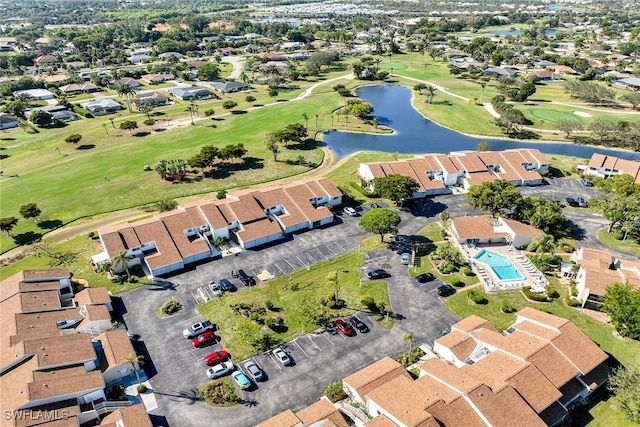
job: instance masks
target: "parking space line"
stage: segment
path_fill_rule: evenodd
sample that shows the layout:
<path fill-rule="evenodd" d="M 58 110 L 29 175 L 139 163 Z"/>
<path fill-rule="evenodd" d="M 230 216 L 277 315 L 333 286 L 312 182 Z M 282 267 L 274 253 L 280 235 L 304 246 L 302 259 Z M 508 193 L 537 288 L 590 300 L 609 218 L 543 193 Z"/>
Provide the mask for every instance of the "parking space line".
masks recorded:
<path fill-rule="evenodd" d="M 299 344 L 298 345 L 297 339 L 293 341 L 296 345 L 302 352 L 308 359 L 309 357 L 309 356 L 302 348 Z"/>
<path fill-rule="evenodd" d="M 310 335 L 306 335 L 306 336 L 311 342 L 314 347 L 316 347 L 316 349 L 321 350 L 321 349 L 314 341 L 311 337 Z"/>
<path fill-rule="evenodd" d="M 309 252 L 305 252 L 305 255 L 311 259 L 312 260 L 312 264 L 314 264 L 318 262 L 314 257 L 313 258 Z"/>
<path fill-rule="evenodd" d="M 293 265 L 286 259 L 283 260 L 291 267 L 292 271 L 295 271 L 297 268 Z"/>
<path fill-rule="evenodd" d="M 300 262 L 300 263 L 304 265 L 304 267 L 305 267 L 309 266 L 301 260 L 297 255 L 296 257 Z"/>
<path fill-rule="evenodd" d="M 327 336 L 326 334 L 322 334 L 322 335 L 333 347 L 335 344 L 331 342 L 331 341 Z"/>
<path fill-rule="evenodd" d="M 328 257 L 324 254 L 317 248 L 315 248 L 315 251 L 318 252 L 323 259 L 328 259 Z"/>
<path fill-rule="evenodd" d="M 268 353 L 267 351 L 266 357 L 272 361 L 276 366 L 279 370 L 282 370 L 282 366 L 275 360 L 270 351 Z"/>
<path fill-rule="evenodd" d="M 286 275 L 286 274 L 280 267 L 278 263 L 274 263 L 274 266 L 283 274 L 281 275 Z"/>
<path fill-rule="evenodd" d="M 334 256 L 339 255 L 339 253 L 334 251 L 331 247 L 330 245 L 324 245 L 325 248 L 331 252 Z"/>

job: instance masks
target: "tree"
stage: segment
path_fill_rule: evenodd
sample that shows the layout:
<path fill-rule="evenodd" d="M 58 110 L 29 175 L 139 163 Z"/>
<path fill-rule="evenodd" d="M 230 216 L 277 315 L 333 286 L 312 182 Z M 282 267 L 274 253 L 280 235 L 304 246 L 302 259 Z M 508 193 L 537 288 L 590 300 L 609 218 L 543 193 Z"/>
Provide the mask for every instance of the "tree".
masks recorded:
<path fill-rule="evenodd" d="M 14 100 L 16 101 L 11 101 L 5 104 L 4 109 L 6 112 L 18 118 L 23 117 L 24 112 L 28 105 L 24 102 L 19 100 Z"/>
<path fill-rule="evenodd" d="M 31 112 L 29 119 L 32 123 L 40 127 L 48 126 L 52 124 L 52 114 L 48 112 L 43 110 L 38 109 Z"/>
<path fill-rule="evenodd" d="M 390 200 L 397 204 L 404 200 L 412 197 L 415 192 L 419 189 L 419 184 L 412 178 L 408 176 L 396 174 L 392 174 L 384 177 L 374 178 L 373 183 L 374 191 L 381 196 Z"/>
<path fill-rule="evenodd" d="M 557 246 L 557 245 L 553 236 L 545 233 L 538 236 L 528 245 L 527 250 L 532 251 L 538 253 L 549 254 L 553 254 Z"/>
<path fill-rule="evenodd" d="M 384 240 L 384 235 L 388 233 L 392 233 L 397 231 L 397 227 L 401 221 L 400 215 L 393 211 L 382 208 L 374 208 L 362 216 L 358 224 L 364 231 L 379 234 L 382 243 Z"/>
<path fill-rule="evenodd" d="M 153 110 L 153 108 L 151 104 L 147 102 L 143 102 L 145 103 L 140 104 L 138 108 L 139 111 L 147 116 L 147 120 L 151 120 L 150 114 Z"/>
<path fill-rule="evenodd" d="M 428 103 L 431 104 L 433 103 L 433 99 L 437 92 L 437 90 L 434 86 L 430 85 L 426 85 L 425 89 L 427 94 L 428 99 Z"/>
<path fill-rule="evenodd" d="M 265 139 L 265 145 L 268 150 L 272 153 L 274 162 L 277 162 L 277 156 L 280 151 L 280 149 L 279 142 L 277 138 L 273 133 L 268 133 Z"/>
<path fill-rule="evenodd" d="M 132 130 L 139 128 L 136 121 L 129 120 L 125 120 L 119 124 L 120 129 L 127 130 L 129 130 L 131 134 L 132 132 Z"/>
<path fill-rule="evenodd" d="M 21 216 L 26 219 L 33 218 L 37 223 L 39 217 L 42 212 L 38 207 L 36 203 L 28 203 L 28 204 L 21 206 L 19 212 Z"/>
<path fill-rule="evenodd" d="M 125 271 L 128 278 L 130 274 L 128 267 L 129 267 L 129 263 L 133 258 L 132 256 L 128 255 L 126 251 L 118 251 L 113 257 L 111 261 L 114 269 L 118 269 L 123 268 Z"/>
<path fill-rule="evenodd" d="M 227 197 L 227 193 L 226 189 L 220 189 L 216 194 L 216 198 L 219 200 L 225 199 Z"/>
<path fill-rule="evenodd" d="M 172 199 L 163 199 L 155 203 L 155 205 L 156 209 L 160 212 L 167 212 L 176 209 L 178 205 L 177 201 L 176 201 Z"/>
<path fill-rule="evenodd" d="M 127 363 L 131 365 L 136 376 L 137 381 L 140 386 L 142 383 L 138 372 L 140 368 L 140 366 L 144 365 L 144 356 L 138 355 L 134 352 L 132 352 L 125 357 L 124 357 L 121 363 Z"/>
<path fill-rule="evenodd" d="M 591 205 L 610 222 L 607 232 L 611 233 L 613 229 L 617 224 L 629 221 L 635 221 L 640 219 L 640 207 L 637 202 L 640 196 L 640 191 L 637 186 L 632 186 L 629 193 L 624 191 L 624 187 L 620 187 L 617 191 L 607 192 L 602 197 L 591 199 Z"/>
<path fill-rule="evenodd" d="M 7 236 L 10 237 L 12 236 L 11 233 L 12 230 L 18 222 L 18 219 L 14 217 L 6 217 L 4 218 L 0 218 L 0 230 L 6 232 Z"/>
<path fill-rule="evenodd" d="M 497 180 L 487 182 L 471 187 L 466 196 L 471 206 L 476 209 L 488 210 L 492 216 L 496 217 L 503 212 L 518 205 L 522 197 L 516 186 L 512 182 L 504 180 Z"/>
<path fill-rule="evenodd" d="M 613 374 L 609 378 L 607 388 L 614 393 L 622 411 L 628 419 L 637 424 L 640 424 L 640 367 L 637 363 L 626 366 L 620 366 L 614 370 Z"/>
<path fill-rule="evenodd" d="M 488 141 L 482 141 L 478 143 L 476 147 L 476 151 L 488 151 L 490 147 Z"/>
<path fill-rule="evenodd" d="M 516 102 L 517 101 L 522 102 L 527 101 L 525 100 L 536 92 L 536 87 L 534 83 L 526 82 L 522 84 L 521 84 L 519 88 L 515 97 Z"/>
<path fill-rule="evenodd" d="M 270 97 L 274 98 L 278 96 L 279 93 L 277 89 L 273 88 L 270 88 L 268 92 L 269 97 Z"/>
<path fill-rule="evenodd" d="M 516 133 L 522 130 L 522 127 L 525 123 L 525 119 L 524 114 L 520 111 L 514 108 L 508 108 L 500 112 L 501 113 L 500 117 L 495 119 L 495 124 L 501 128 L 505 134 L 509 134 Z"/>
<path fill-rule="evenodd" d="M 217 64 L 213 63 L 206 63 L 197 68 L 197 76 L 199 80 L 204 81 L 213 81 L 219 79 L 220 75 L 220 70 Z"/>
<path fill-rule="evenodd" d="M 302 115 L 302 117 L 305 121 L 305 129 L 308 129 L 308 120 L 309 118 L 306 112 L 303 112 Z"/>
<path fill-rule="evenodd" d="M 79 141 L 82 139 L 82 135 L 78 134 L 74 134 L 70 135 L 65 138 L 65 142 L 74 144 L 74 145 L 77 149 Z"/>
<path fill-rule="evenodd" d="M 559 121 L 558 120 L 557 125 L 558 129 L 566 134 L 566 138 L 569 139 L 572 132 L 582 129 L 582 125 L 578 121 L 570 119 L 563 119 Z"/>
<path fill-rule="evenodd" d="M 118 96 L 123 97 L 125 98 L 128 108 L 129 112 L 132 112 L 131 99 L 136 93 L 136 92 L 130 85 L 126 84 L 122 84 L 117 88 L 117 92 Z"/>
<path fill-rule="evenodd" d="M 415 340 L 413 335 L 411 333 L 407 333 L 403 336 L 402 340 L 408 344 L 408 352 L 410 358 L 413 351 L 413 348 Z"/>
<path fill-rule="evenodd" d="M 599 139 L 600 143 L 604 143 L 605 139 L 607 138 L 614 132 L 615 126 L 614 124 L 600 119 L 596 119 L 589 124 L 588 129 L 590 131 Z"/>
<path fill-rule="evenodd" d="M 614 328 L 623 336 L 636 340 L 640 340 L 640 288 L 635 287 L 628 283 L 613 283 L 606 288 L 605 294 L 602 298 L 602 309 L 609 317 Z"/>
<path fill-rule="evenodd" d="M 632 104 L 632 108 L 635 109 L 640 105 L 640 92 L 631 92 L 621 95 L 620 100 L 631 103 Z"/>
<path fill-rule="evenodd" d="M 235 101 L 228 100 L 228 101 L 223 102 L 222 107 L 227 110 L 231 110 L 232 109 L 238 105 Z"/>

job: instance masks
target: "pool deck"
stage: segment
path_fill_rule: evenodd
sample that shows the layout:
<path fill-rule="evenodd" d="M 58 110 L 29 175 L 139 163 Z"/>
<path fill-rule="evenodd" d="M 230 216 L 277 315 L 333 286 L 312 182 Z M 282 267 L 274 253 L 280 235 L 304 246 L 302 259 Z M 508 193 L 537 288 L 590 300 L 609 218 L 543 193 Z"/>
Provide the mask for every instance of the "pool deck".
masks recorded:
<path fill-rule="evenodd" d="M 531 286 L 533 292 L 544 292 L 544 287 L 549 283 L 542 272 L 536 267 L 531 262 L 524 253 L 516 249 L 511 246 L 499 244 L 485 244 L 474 247 L 470 247 L 464 244 L 458 244 L 456 241 L 456 246 L 459 248 L 469 261 L 472 269 L 474 271 L 487 292 L 496 292 L 510 290 L 518 290 L 525 286 Z M 483 250 L 488 250 L 507 257 L 524 278 L 512 280 L 503 280 L 497 277 L 491 267 L 473 258 Z"/>

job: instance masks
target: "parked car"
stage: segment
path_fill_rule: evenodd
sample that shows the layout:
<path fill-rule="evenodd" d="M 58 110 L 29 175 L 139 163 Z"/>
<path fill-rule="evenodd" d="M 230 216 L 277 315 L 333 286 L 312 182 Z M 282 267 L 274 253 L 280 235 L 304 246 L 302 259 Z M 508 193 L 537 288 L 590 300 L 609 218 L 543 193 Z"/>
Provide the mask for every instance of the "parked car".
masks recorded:
<path fill-rule="evenodd" d="M 357 316 L 353 315 L 349 317 L 348 316 L 347 320 L 351 325 L 352 327 L 356 329 L 361 333 L 365 333 L 369 332 L 369 329 L 367 325 L 363 322 L 357 317 Z"/>
<path fill-rule="evenodd" d="M 579 207 L 588 207 L 588 203 L 586 199 L 584 197 L 580 196 L 576 198 L 576 202 L 577 201 Z"/>
<path fill-rule="evenodd" d="M 203 333 L 192 339 L 192 343 L 194 347 L 200 347 L 204 346 L 213 342 L 217 339 L 217 336 L 211 331 L 207 331 Z"/>
<path fill-rule="evenodd" d="M 242 371 L 239 370 L 232 373 L 231 377 L 236 384 L 242 389 L 247 389 L 251 387 L 251 382 L 247 377 Z"/>
<path fill-rule="evenodd" d="M 437 291 L 438 295 L 442 297 L 447 297 L 456 293 L 456 290 L 450 285 L 443 285 L 439 287 L 438 286 Z"/>
<path fill-rule="evenodd" d="M 410 264 L 409 263 L 410 258 L 410 254 L 406 252 L 401 254 L 401 264 L 406 265 Z"/>
<path fill-rule="evenodd" d="M 252 361 L 247 361 L 244 365 L 245 370 L 247 371 L 248 375 L 256 381 L 260 381 L 264 380 L 265 377 L 261 369 L 257 364 Z"/>
<path fill-rule="evenodd" d="M 383 269 L 377 269 L 367 272 L 367 274 L 368 278 L 373 280 L 374 279 L 379 279 L 391 276 Z"/>
<path fill-rule="evenodd" d="M 204 359 L 204 363 L 208 366 L 212 366 L 220 363 L 224 361 L 229 358 L 229 355 L 227 351 L 223 350 L 219 351 L 213 352 L 207 355 Z"/>
<path fill-rule="evenodd" d="M 591 180 L 584 178 L 580 181 L 583 186 L 589 187 L 593 187 L 594 185 L 594 184 Z"/>
<path fill-rule="evenodd" d="M 374 202 L 375 203 L 371 203 L 370 206 L 372 209 L 379 208 L 380 206 L 380 205 Z"/>
<path fill-rule="evenodd" d="M 224 291 L 233 291 L 237 290 L 237 288 L 230 280 L 226 278 L 223 278 L 219 280 L 219 282 L 220 288 Z"/>
<path fill-rule="evenodd" d="M 212 282 L 209 282 L 209 287 L 214 296 L 221 296 L 222 294 L 222 290 L 219 284 L 214 281 L 210 281 Z"/>
<path fill-rule="evenodd" d="M 206 371 L 207 376 L 211 379 L 219 378 L 235 370 L 235 365 L 231 361 L 227 361 L 216 365 L 210 368 Z"/>
<path fill-rule="evenodd" d="M 341 319 L 338 319 L 333 322 L 336 327 L 343 335 L 348 336 L 355 336 L 356 334 L 353 328 L 348 323 Z"/>
<path fill-rule="evenodd" d="M 240 269 L 237 274 L 238 274 L 238 278 L 242 281 L 245 286 L 252 286 L 256 285 L 256 281 L 253 277 L 246 274 L 244 270 Z"/>
<path fill-rule="evenodd" d="M 424 273 L 417 276 L 416 279 L 419 283 L 426 283 L 435 280 L 435 276 L 431 273 Z"/>
<path fill-rule="evenodd" d="M 566 199 L 565 197 L 566 205 L 574 207 L 579 207 L 579 203 L 578 202 L 575 198 L 571 197 L 567 197 Z"/>
<path fill-rule="evenodd" d="M 274 349 L 273 350 L 272 352 L 275 357 L 281 364 L 286 366 L 291 364 L 292 362 L 289 356 L 288 355 L 282 348 L 279 347 Z"/>
<path fill-rule="evenodd" d="M 354 208 L 350 207 L 345 207 L 344 210 L 343 210 L 346 215 L 351 216 L 356 216 L 357 214 L 356 210 Z"/>
<path fill-rule="evenodd" d="M 194 324 L 183 330 L 183 337 L 190 339 L 195 337 L 206 331 L 213 331 L 215 328 L 213 324 L 209 321 L 199 322 Z"/>

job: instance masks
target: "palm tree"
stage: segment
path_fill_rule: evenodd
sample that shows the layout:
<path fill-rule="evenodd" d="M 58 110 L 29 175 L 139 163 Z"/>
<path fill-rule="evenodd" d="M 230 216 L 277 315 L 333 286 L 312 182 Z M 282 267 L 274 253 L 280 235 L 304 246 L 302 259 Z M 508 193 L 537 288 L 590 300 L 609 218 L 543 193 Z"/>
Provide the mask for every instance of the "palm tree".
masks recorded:
<path fill-rule="evenodd" d="M 309 118 L 306 112 L 304 112 L 303 111 L 302 116 L 305 121 L 305 128 L 308 129 L 308 120 Z"/>
<path fill-rule="evenodd" d="M 436 94 L 437 90 L 434 86 L 430 85 L 427 85 L 425 88 L 426 92 L 427 90 L 428 102 L 430 104 L 432 104 L 433 100 L 433 98 Z"/>
<path fill-rule="evenodd" d="M 408 354 L 410 359 L 413 351 L 414 339 L 414 338 L 412 334 L 411 333 L 407 333 L 403 336 L 402 340 L 408 344 L 409 349 Z"/>
<path fill-rule="evenodd" d="M 531 242 L 527 248 L 528 251 L 532 251 L 538 253 L 544 253 L 553 254 L 557 245 L 553 236 L 549 234 L 542 234 L 537 237 Z"/>
<path fill-rule="evenodd" d="M 112 259 L 112 263 L 113 267 L 117 268 L 121 267 L 125 270 L 127 277 L 131 276 L 128 268 L 129 262 L 134 258 L 129 255 L 124 251 L 119 251 L 121 252 L 116 253 Z"/>
<path fill-rule="evenodd" d="M 134 352 L 132 352 L 122 359 L 121 363 L 127 363 L 131 364 L 137 379 L 138 385 L 142 385 L 141 380 L 138 372 L 140 368 L 140 366 L 144 365 L 144 356 L 138 355 Z"/>
<path fill-rule="evenodd" d="M 486 82 L 480 82 L 481 89 L 481 93 L 480 102 L 481 104 L 483 101 L 483 96 L 485 85 L 486 87 Z"/>
<path fill-rule="evenodd" d="M 130 85 L 126 84 L 121 84 L 117 89 L 118 96 L 123 97 L 125 97 L 127 104 L 129 112 L 134 112 L 132 111 L 131 102 L 131 97 L 135 95 L 137 93 L 136 92 Z"/>
<path fill-rule="evenodd" d="M 318 128 L 318 121 L 319 115 L 317 114 L 315 114 L 315 127 L 317 131 Z"/>
<path fill-rule="evenodd" d="M 150 114 L 153 110 L 153 108 L 150 104 L 145 102 L 140 105 L 138 109 L 140 109 L 138 110 L 146 115 L 148 120 L 151 120 L 150 115 Z"/>
<path fill-rule="evenodd" d="M 239 76 L 240 80 L 245 83 L 248 81 L 248 77 L 246 73 L 243 71 L 242 71 Z"/>

